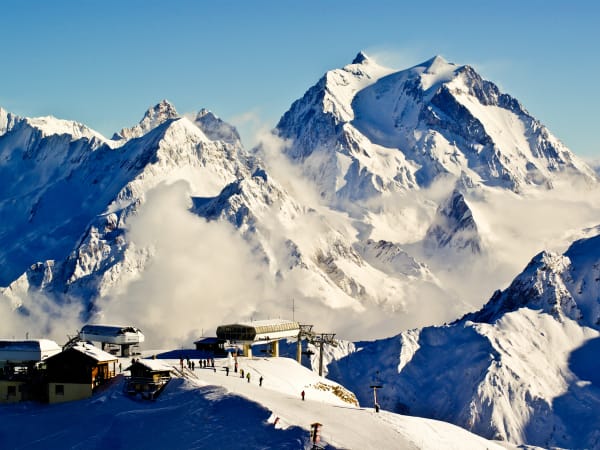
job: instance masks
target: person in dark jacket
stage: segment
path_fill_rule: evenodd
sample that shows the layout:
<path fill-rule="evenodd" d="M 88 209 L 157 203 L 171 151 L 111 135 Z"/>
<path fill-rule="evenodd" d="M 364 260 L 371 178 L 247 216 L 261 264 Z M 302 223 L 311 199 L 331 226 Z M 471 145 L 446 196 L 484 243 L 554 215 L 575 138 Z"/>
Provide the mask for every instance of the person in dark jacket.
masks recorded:
<path fill-rule="evenodd" d="M 302 401 L 306 400 L 305 399 L 305 392 L 303 389 L 301 393 Z"/>

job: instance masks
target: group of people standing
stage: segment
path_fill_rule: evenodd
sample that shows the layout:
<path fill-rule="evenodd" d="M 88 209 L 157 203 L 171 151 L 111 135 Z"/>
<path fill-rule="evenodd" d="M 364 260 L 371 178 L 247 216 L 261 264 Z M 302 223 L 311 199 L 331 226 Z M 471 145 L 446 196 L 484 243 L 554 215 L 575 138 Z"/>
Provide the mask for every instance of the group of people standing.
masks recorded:
<path fill-rule="evenodd" d="M 214 358 L 209 358 L 207 359 L 200 359 L 198 362 L 199 368 L 215 368 L 215 363 Z M 191 360 L 187 357 L 186 360 L 187 368 L 191 370 L 195 370 L 196 366 L 196 365 L 195 361 Z M 180 365 L 182 371 L 184 367 L 184 360 L 182 356 L 180 359 Z"/>

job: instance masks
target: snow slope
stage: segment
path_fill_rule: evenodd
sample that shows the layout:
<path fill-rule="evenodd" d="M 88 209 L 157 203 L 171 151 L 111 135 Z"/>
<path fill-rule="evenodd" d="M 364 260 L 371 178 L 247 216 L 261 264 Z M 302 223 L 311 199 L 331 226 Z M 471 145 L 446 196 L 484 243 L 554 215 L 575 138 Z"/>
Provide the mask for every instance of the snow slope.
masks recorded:
<path fill-rule="evenodd" d="M 91 399 L 59 405 L 39 405 L 30 403 L 0 407 L 0 435 L 6 448 L 102 448 L 106 447 L 138 449 L 152 447 L 177 449 L 206 448 L 288 448 L 299 449 L 308 448 L 310 424 L 318 421 L 323 424 L 321 433 L 326 448 L 371 449 L 432 449 L 440 447 L 462 449 L 492 449 L 501 447 L 444 422 L 402 416 L 385 411 L 376 414 L 371 408 L 360 408 L 344 402 L 322 387 L 337 386 L 288 359 L 240 358 L 240 367 L 251 373 L 251 384 L 232 372 L 226 377 L 223 367 L 228 361 L 216 360 L 217 372 L 208 369 L 186 370 L 186 378 L 175 378 L 155 402 L 139 401 L 127 398 L 121 393 L 121 381 Z M 28 429 L 28 433 L 13 433 L 15 427 Z M 306 401 L 301 401 L 299 391 L 306 390 Z M 257 380 L 260 375 L 264 376 L 263 387 L 258 386 Z"/>
<path fill-rule="evenodd" d="M 370 392 L 355 378 L 361 368 L 368 367 L 363 377 L 380 377 L 385 385 L 381 397 L 381 404 L 395 411 L 444 420 L 459 425 L 484 437 L 545 447 L 578 448 L 598 448 L 600 444 L 600 380 L 597 375 L 600 367 L 596 354 L 600 338 L 600 235 L 575 242 L 563 255 L 544 253 L 538 254 L 506 290 L 497 292 L 482 309 L 446 326 L 411 330 L 384 341 L 360 343 L 347 349 L 348 356 L 334 355 L 336 363 L 329 366 L 330 376 L 354 389 L 361 401 L 369 398 Z"/>

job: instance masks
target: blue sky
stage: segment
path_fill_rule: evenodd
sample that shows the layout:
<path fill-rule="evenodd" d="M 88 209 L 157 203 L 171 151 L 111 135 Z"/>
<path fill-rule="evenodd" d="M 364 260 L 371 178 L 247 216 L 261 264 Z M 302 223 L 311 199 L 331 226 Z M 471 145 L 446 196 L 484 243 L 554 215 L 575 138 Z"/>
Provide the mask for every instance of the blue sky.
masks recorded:
<path fill-rule="evenodd" d="M 596 84 L 600 70 L 600 6 L 590 1 L 519 0 L 402 2 L 398 1 L 196 1 L 110 0 L 34 1 L 4 2 L 0 11 L 2 47 L 0 54 L 0 105 L 10 111 L 25 116 L 50 115 L 80 121 L 108 136 L 120 128 L 138 123 L 147 108 L 166 97 L 183 113 L 206 108 L 241 127 L 249 141 L 253 125 L 273 126 L 286 109 L 328 70 L 348 64 L 360 49 L 387 65 L 401 70 L 440 54 L 453 63 L 472 65 L 484 76 L 521 101 L 527 109 L 580 156 L 600 158 L 600 145 L 596 140 L 599 119 L 600 91 Z"/>

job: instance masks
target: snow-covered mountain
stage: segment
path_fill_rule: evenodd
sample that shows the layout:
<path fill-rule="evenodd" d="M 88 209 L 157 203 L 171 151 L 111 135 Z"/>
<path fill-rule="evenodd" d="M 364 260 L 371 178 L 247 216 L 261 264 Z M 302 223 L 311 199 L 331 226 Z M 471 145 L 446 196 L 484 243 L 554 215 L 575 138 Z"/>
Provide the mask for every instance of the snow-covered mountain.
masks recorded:
<path fill-rule="evenodd" d="M 207 110 L 188 117 L 179 117 L 174 107 L 165 101 L 148 110 L 139 124 L 118 133 L 112 141 L 88 131 L 89 138 L 75 141 L 84 147 L 75 158 L 69 157 L 68 148 L 46 146 L 45 142 L 36 143 L 39 154 L 50 153 L 55 158 L 49 162 L 41 156 L 26 168 L 32 177 L 40 177 L 52 170 L 51 180 L 44 178 L 37 182 L 38 188 L 21 196 L 18 203 L 13 192 L 7 192 L 1 213 L 6 217 L 21 217 L 17 227 L 9 220 L 4 226 L 15 235 L 5 233 L 0 257 L 14 262 L 4 279 L 1 292 L 11 305 L 31 315 L 42 295 L 57 304 L 81 309 L 81 321 L 111 308 L 111 304 L 132 302 L 132 291 L 152 278 L 166 291 L 174 289 L 172 276 L 184 277 L 183 272 L 171 274 L 171 257 L 184 225 L 152 222 L 152 236 L 138 239 L 130 222 L 141 210 L 162 209 L 165 215 L 192 213 L 208 222 L 193 223 L 193 215 L 177 216 L 202 235 L 202 223 L 211 223 L 223 230 L 218 239 L 228 239 L 232 231 L 243 238 L 228 247 L 214 241 L 215 250 L 224 254 L 224 267 L 228 258 L 239 259 L 236 270 L 247 272 L 248 281 L 234 292 L 217 289 L 212 295 L 228 297 L 226 310 L 203 318 L 193 329 L 213 328 L 228 316 L 237 303 L 244 301 L 247 316 L 281 314 L 292 297 L 316 305 L 305 312 L 316 318 L 342 307 L 354 319 L 336 319 L 336 324 L 367 336 L 369 327 L 380 328 L 392 310 L 410 318 L 417 298 L 430 294 L 420 304 L 434 303 L 447 296 L 430 270 L 393 242 L 359 241 L 349 216 L 296 199 L 266 171 L 260 160 L 244 151 L 236 130 Z M 13 174 L 21 172 L 21 146 L 11 145 L 18 130 L 9 128 L 1 138 L 6 156 L 4 170 Z M 175 194 L 186 210 L 173 210 L 167 201 L 160 206 L 147 206 L 147 196 L 183 181 L 185 188 Z M 441 322 L 466 310 L 467 306 L 450 296 L 437 315 L 431 314 L 426 321 Z M 154 292 L 139 294 L 146 306 L 165 301 Z M 208 256 L 206 248 L 195 251 L 188 247 L 189 263 Z M 373 316 L 361 331 L 356 324 L 367 309 Z M 186 278 L 191 291 L 201 289 L 202 281 Z M 208 308 L 212 301 L 209 296 L 193 307 Z M 137 229 L 149 229 L 149 224 L 138 220 Z M 62 139 L 68 143 L 80 136 L 63 135 Z M 211 266 L 202 271 L 233 269 Z M 24 190 L 30 184 L 14 182 Z M 243 265 L 253 266 L 253 272 L 246 271 Z M 417 324 L 425 324 L 420 312 Z M 24 239 L 14 238 L 25 230 Z M 154 270 L 162 272 L 156 275 L 148 275 Z M 21 261 L 13 256 L 20 251 Z"/>
<path fill-rule="evenodd" d="M 483 79 L 472 67 L 455 65 L 438 56 L 411 68 L 396 72 L 382 67 L 360 52 L 351 65 L 330 71 L 283 115 L 276 129 L 280 136 L 291 141 L 287 153 L 292 160 L 302 163 L 306 174 L 316 182 L 323 197 L 334 203 L 344 200 L 352 201 L 369 198 L 384 193 L 428 186 L 441 175 L 462 176 L 486 186 L 500 186 L 518 192 L 526 185 L 551 186 L 556 174 L 570 173 L 589 181 L 597 179 L 595 173 L 582 161 L 574 155 L 537 120 L 530 115 L 516 99 L 502 92 L 491 82 Z"/>
<path fill-rule="evenodd" d="M 596 225 L 600 219 L 596 197 L 598 179 L 595 172 L 560 142 L 514 98 L 500 91 L 495 84 L 482 78 L 472 67 L 455 65 L 438 56 L 406 70 L 395 71 L 381 66 L 360 52 L 351 64 L 328 72 L 282 115 L 274 133 L 285 141 L 284 151 L 288 158 L 310 180 L 325 204 L 352 216 L 361 248 L 368 241 L 383 241 L 398 247 L 433 273 L 448 291 L 475 307 L 495 289 L 509 282 L 532 255 L 549 246 L 562 251 L 581 229 Z M 557 197 L 565 201 L 565 211 L 591 201 L 590 206 L 559 217 L 549 206 Z M 538 233 L 532 230 L 533 223 L 540 224 Z"/>
<path fill-rule="evenodd" d="M 598 303 L 598 229 L 600 205 L 596 175 L 511 97 L 480 77 L 471 67 L 451 64 L 438 57 L 407 70 L 393 72 L 360 53 L 351 65 L 329 72 L 284 114 L 276 130 L 285 143 L 285 164 L 266 149 L 268 141 L 251 152 L 245 150 L 236 129 L 207 110 L 182 117 L 166 100 L 149 109 L 139 123 L 107 139 L 82 124 L 51 118 L 20 118 L 0 108 L 0 324 L 7 336 L 38 330 L 59 340 L 89 319 L 134 324 L 143 328 L 149 342 L 180 345 L 226 321 L 296 314 L 319 330 L 356 340 L 392 336 L 404 329 L 418 327 L 397 337 L 328 349 L 329 373 L 353 388 L 366 403 L 372 394 L 365 387 L 372 381 L 383 381 L 382 404 L 388 409 L 447 420 L 487 437 L 548 446 L 598 446 L 597 423 L 586 411 L 598 411 L 598 383 L 586 362 L 597 347 L 600 318 Z M 509 288 L 497 292 L 483 308 L 449 325 L 438 327 L 480 307 L 486 297 L 514 279 Z M 562 249 L 539 254 L 519 277 L 514 276 L 541 248 Z M 566 244 L 584 235 L 590 239 L 577 242 L 562 256 Z"/>
<path fill-rule="evenodd" d="M 143 269 L 149 249 L 138 249 L 125 239 L 127 220 L 145 200 L 145 195 L 161 183 L 183 178 L 198 182 L 206 193 L 215 193 L 224 185 L 242 176 L 251 162 L 239 145 L 209 139 L 197 125 L 184 118 L 178 117 L 173 106 L 163 101 L 147 112 L 138 126 L 121 131 L 121 141 L 109 141 L 81 126 L 56 119 L 12 119 L 0 140 L 2 159 L 1 171 L 5 181 L 0 213 L 3 218 L 2 225 L 0 259 L 3 270 L 1 284 L 7 285 L 18 274 L 25 272 L 6 292 L 17 306 L 31 289 L 73 297 L 89 303 L 119 282 L 121 275 Z M 71 129 L 82 130 L 70 135 Z"/>
<path fill-rule="evenodd" d="M 329 365 L 329 374 L 356 391 L 361 402 L 367 402 L 371 395 L 363 379 L 379 378 L 385 385 L 380 394 L 381 403 L 396 411 L 450 422 L 489 438 L 546 447 L 577 448 L 598 448 L 600 444 L 600 377 L 600 364 L 597 356 L 600 340 L 600 235 L 574 242 L 563 255 L 543 252 L 536 256 L 506 290 L 497 292 L 482 309 L 446 326 L 410 330 L 388 340 L 360 343 L 345 348 L 346 355 L 330 355 L 338 361 Z M 362 369 L 362 380 L 355 378 Z"/>
<path fill-rule="evenodd" d="M 34 262 L 58 256 L 63 256 L 69 251 L 89 220 L 102 211 L 110 197 L 114 195 L 120 180 L 120 174 L 114 173 L 119 166 L 118 156 L 100 135 L 78 123 L 47 117 L 32 119 L 18 117 L 0 108 L 0 219 L 0 285 L 6 285 Z M 94 185 L 97 192 L 90 196 L 90 189 L 80 189 L 80 185 Z M 93 167 L 84 164 L 84 160 L 93 160 Z M 99 178 L 105 173 L 106 179 Z"/>
<path fill-rule="evenodd" d="M 250 154 L 244 150 L 236 129 L 206 110 L 183 117 L 166 100 L 147 110 L 139 124 L 122 130 L 109 140 L 82 125 L 52 118 L 22 119 L 2 110 L 0 124 L 0 171 L 7 176 L 0 202 L 0 286 L 13 307 L 26 306 L 33 294 L 44 294 L 60 304 L 83 305 L 83 320 L 119 298 L 132 298 L 131 288 L 139 290 L 140 304 L 155 294 L 157 304 L 172 291 L 190 299 L 200 284 L 221 285 L 214 277 L 194 281 L 193 267 L 216 252 L 223 254 L 222 268 L 202 265 L 201 272 L 244 272 L 235 291 L 211 290 L 207 297 L 227 298 L 217 304 L 229 306 L 219 314 L 228 316 L 239 301 L 244 303 L 243 316 L 286 314 L 293 297 L 303 303 L 309 321 L 329 316 L 329 325 L 356 338 L 383 337 L 402 328 L 447 322 L 481 304 L 481 299 L 511 278 L 522 263 L 549 240 L 565 242 L 564 229 L 534 236 L 519 244 L 519 255 L 504 247 L 527 222 L 497 226 L 498 220 L 506 220 L 505 207 L 496 209 L 500 196 L 512 196 L 466 158 L 460 168 L 447 166 L 418 150 L 429 138 L 416 139 L 430 122 L 408 115 L 408 105 L 421 116 L 443 113 L 436 95 L 450 95 L 464 103 L 480 102 L 478 111 L 497 112 L 495 125 L 504 114 L 546 136 L 546 131 L 519 106 L 467 66 L 460 68 L 437 58 L 409 70 L 392 73 L 361 53 L 350 66 L 330 72 L 283 116 L 277 132 L 289 139 L 286 154 L 308 175 L 318 184 L 317 200 L 304 192 L 305 185 L 295 186 L 289 173 L 275 170 L 268 153 Z M 557 155 L 543 157 L 561 170 L 570 168 L 590 186 L 593 178 L 583 164 L 549 135 L 539 148 L 555 148 Z M 366 116 L 386 109 L 397 100 L 407 108 L 397 130 Z M 597 204 L 590 208 L 577 197 L 572 200 L 587 216 L 570 215 L 569 236 L 594 223 Z M 130 221 L 141 211 L 159 210 L 186 223 L 186 231 L 174 220 Z M 383 145 L 373 137 L 377 126 L 390 137 L 405 136 L 413 147 Z M 455 128 L 463 121 L 446 110 L 436 136 Z M 178 271 L 169 257 L 182 252 L 184 238 L 195 243 Z M 530 179 L 511 166 L 524 199 Z M 174 198 L 147 206 L 147 197 L 158 198 L 171 188 Z M 218 315 L 195 327 L 212 328 L 221 321 Z M 351 203 L 321 203 L 318 199 L 357 199 Z M 150 294 L 140 287 L 148 283 L 148 276 L 158 284 Z M 473 135 L 466 132 L 459 145 L 473 145 Z M 522 126 L 506 129 L 516 139 Z M 485 146 L 480 149 L 480 161 L 489 156 Z M 378 98 L 367 100 L 377 85 Z M 186 289 L 166 288 L 184 282 Z M 489 144 L 501 150 L 505 142 Z M 440 175 L 422 178 L 425 171 Z M 332 313 L 341 308 L 347 316 Z M 201 219 L 195 223 L 188 212 Z"/>

